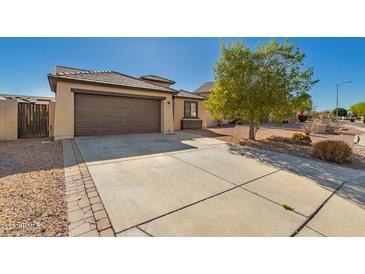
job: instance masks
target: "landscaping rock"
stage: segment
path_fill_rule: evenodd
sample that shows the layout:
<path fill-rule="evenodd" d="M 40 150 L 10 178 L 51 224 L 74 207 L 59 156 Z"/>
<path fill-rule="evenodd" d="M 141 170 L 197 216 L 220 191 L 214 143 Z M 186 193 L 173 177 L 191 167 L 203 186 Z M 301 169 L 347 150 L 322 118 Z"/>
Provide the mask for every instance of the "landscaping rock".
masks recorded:
<path fill-rule="evenodd" d="M 63 167 L 62 144 L 59 142 L 43 142 L 48 140 L 44 138 L 35 138 L 33 139 L 21 139 L 13 141 L 0 142 L 0 236 L 67 236 L 67 210 L 65 192 L 65 183 Z"/>
<path fill-rule="evenodd" d="M 313 123 L 312 128 L 312 133 L 317 134 L 325 134 L 326 132 L 327 126 L 328 125 L 324 124 Z"/>

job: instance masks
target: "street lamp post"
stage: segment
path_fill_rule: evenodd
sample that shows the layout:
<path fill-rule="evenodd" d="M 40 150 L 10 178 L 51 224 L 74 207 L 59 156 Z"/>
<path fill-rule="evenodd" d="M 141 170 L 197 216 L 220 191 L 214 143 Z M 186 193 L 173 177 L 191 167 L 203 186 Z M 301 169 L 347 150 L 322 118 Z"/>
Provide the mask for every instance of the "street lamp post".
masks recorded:
<path fill-rule="evenodd" d="M 336 95 L 336 122 L 338 125 L 338 99 L 339 87 L 344 84 L 349 84 L 354 82 L 352 81 L 343 81 L 345 82 L 338 83 L 336 86 L 336 92 L 337 90 Z"/>

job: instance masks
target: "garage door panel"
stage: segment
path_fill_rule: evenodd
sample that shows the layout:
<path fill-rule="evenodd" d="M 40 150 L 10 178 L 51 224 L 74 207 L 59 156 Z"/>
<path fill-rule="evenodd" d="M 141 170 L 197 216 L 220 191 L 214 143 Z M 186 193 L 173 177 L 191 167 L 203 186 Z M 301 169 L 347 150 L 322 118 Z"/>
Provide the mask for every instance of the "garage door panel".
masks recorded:
<path fill-rule="evenodd" d="M 117 130 L 121 127 L 122 127 L 126 130 L 135 129 L 139 129 L 143 130 L 147 128 L 151 129 L 151 130 L 156 128 L 152 126 L 142 126 L 144 125 L 138 126 L 139 125 L 133 126 L 127 126 L 123 124 L 118 124 L 114 125 L 110 124 L 96 124 L 98 123 L 91 125 L 86 125 L 78 128 L 83 130 L 84 129 L 92 130 L 92 129 L 97 131 L 97 130 L 101 129 L 105 130 L 106 129 L 110 129 Z"/>
<path fill-rule="evenodd" d="M 75 135 L 78 136 L 92 135 L 111 134 L 138 133 L 155 132 L 160 132 L 161 109 L 161 103 L 159 100 L 135 98 L 85 94 L 75 93 Z"/>
<path fill-rule="evenodd" d="M 129 129 L 125 131 L 121 132 L 120 131 L 113 128 L 106 128 L 101 130 L 104 133 L 100 133 L 100 130 L 92 129 L 84 129 L 80 132 L 82 133 L 76 136 L 88 136 L 101 135 L 120 134 L 127 134 L 146 133 L 146 130 L 141 128 Z M 149 132 L 148 130 L 147 132 Z"/>
<path fill-rule="evenodd" d="M 75 121 L 84 123 L 83 124 L 79 126 L 81 127 L 88 124 L 92 125 L 96 123 L 110 123 L 111 125 L 120 124 L 126 124 L 126 126 L 130 126 L 130 121 L 147 126 L 146 123 L 147 122 L 152 125 L 153 124 L 159 125 L 159 123 L 153 119 L 145 119 L 142 121 L 134 117 L 130 117 L 124 116 L 122 119 L 111 117 L 113 118 L 103 117 L 94 117 L 92 121 L 90 121 L 90 118 L 80 119 L 76 119 Z"/>

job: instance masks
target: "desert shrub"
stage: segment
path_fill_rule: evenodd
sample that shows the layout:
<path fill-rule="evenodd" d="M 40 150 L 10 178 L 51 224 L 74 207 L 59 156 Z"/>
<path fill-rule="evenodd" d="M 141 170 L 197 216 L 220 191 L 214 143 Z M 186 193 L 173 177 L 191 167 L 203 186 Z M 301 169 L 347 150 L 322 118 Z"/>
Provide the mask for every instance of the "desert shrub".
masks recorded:
<path fill-rule="evenodd" d="M 292 136 L 292 140 L 301 142 L 306 143 L 310 143 L 312 142 L 310 136 L 308 135 L 304 135 L 300 133 L 294 133 Z"/>
<path fill-rule="evenodd" d="M 329 140 L 325 141 L 321 141 L 314 144 L 313 151 L 313 156 L 320 159 L 333 162 L 342 163 L 350 163 L 352 159 L 352 152 L 350 146 L 344 142 L 342 141 Z"/>

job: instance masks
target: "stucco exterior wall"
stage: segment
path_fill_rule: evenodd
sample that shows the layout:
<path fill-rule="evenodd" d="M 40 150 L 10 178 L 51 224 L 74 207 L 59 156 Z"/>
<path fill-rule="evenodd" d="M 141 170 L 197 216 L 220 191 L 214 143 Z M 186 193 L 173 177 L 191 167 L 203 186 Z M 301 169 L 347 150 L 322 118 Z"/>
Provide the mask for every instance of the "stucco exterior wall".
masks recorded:
<path fill-rule="evenodd" d="M 15 100 L 0 100 L 0 140 L 13 140 L 17 139 L 18 131 L 18 114 L 17 101 Z"/>
<path fill-rule="evenodd" d="M 55 111 L 55 104 L 56 106 L 55 102 L 49 102 L 49 136 L 52 137 L 54 136 L 54 127 Z"/>
<path fill-rule="evenodd" d="M 198 104 L 198 118 L 202 120 L 203 129 L 204 128 L 206 128 L 206 122 L 205 115 L 206 111 L 203 108 L 203 101 L 201 100 L 188 99 L 175 97 L 174 100 L 174 129 L 177 130 L 181 130 L 181 121 L 184 117 L 184 102 L 186 101 L 197 102 Z"/>
<path fill-rule="evenodd" d="M 161 97 L 166 97 L 166 99 L 161 101 L 161 133 L 172 133 L 174 130 L 172 94 L 155 91 L 149 91 L 133 89 L 113 87 L 99 86 L 88 84 L 82 84 L 66 82 L 58 82 L 56 92 L 56 101 L 54 127 L 54 136 L 56 140 L 74 137 L 74 93 L 70 89 L 79 89 L 96 91 L 132 94 L 134 94 Z"/>

